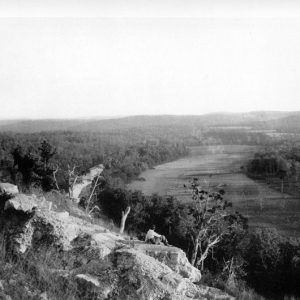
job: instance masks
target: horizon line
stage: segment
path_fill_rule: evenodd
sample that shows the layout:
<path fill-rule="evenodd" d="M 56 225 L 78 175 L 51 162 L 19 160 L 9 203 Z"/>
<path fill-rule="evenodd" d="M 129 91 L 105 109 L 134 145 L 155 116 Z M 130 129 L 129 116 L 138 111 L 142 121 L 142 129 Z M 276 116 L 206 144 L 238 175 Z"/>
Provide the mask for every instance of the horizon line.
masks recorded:
<path fill-rule="evenodd" d="M 142 114 L 110 115 L 88 116 L 61 117 L 20 117 L 4 118 L 0 117 L 0 121 L 27 121 L 46 120 L 51 121 L 51 120 L 55 121 L 60 120 L 93 120 L 100 119 L 98 120 L 113 119 L 125 118 L 132 117 L 152 117 L 167 116 L 190 117 L 194 117 L 207 115 L 222 114 L 226 115 L 227 114 L 231 114 L 236 115 L 240 114 L 263 113 L 299 113 L 300 110 L 294 110 L 296 111 L 290 110 L 252 110 L 248 111 L 242 111 L 238 112 L 228 111 L 223 111 L 209 112 L 198 114 Z"/>

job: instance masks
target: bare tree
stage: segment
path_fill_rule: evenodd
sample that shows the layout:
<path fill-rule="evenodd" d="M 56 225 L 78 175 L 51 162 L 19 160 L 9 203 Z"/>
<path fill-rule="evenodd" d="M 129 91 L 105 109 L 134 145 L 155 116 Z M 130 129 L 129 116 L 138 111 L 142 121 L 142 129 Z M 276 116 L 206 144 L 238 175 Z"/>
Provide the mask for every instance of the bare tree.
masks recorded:
<path fill-rule="evenodd" d="M 56 189 L 59 191 L 60 190 L 59 187 L 57 180 L 56 175 L 59 170 L 59 166 L 57 165 L 56 164 L 56 168 L 53 172 L 53 177 Z"/>
<path fill-rule="evenodd" d="M 67 176 L 68 186 L 69 198 L 73 198 L 73 190 L 78 178 L 78 174 L 75 173 L 76 167 L 76 165 L 73 165 L 73 168 L 69 168 L 71 167 L 68 164 Z"/>
<path fill-rule="evenodd" d="M 86 213 L 90 216 L 93 211 L 97 209 L 99 212 L 100 210 L 100 208 L 96 205 L 94 205 L 91 207 L 93 197 L 95 196 L 95 192 L 97 187 L 100 186 L 99 179 L 103 177 L 99 174 L 96 179 L 94 183 L 93 187 L 86 204 Z"/>
<path fill-rule="evenodd" d="M 131 209 L 129 205 L 124 212 L 123 210 L 122 213 L 122 215 L 120 227 L 120 234 L 123 234 L 125 227 L 125 225 L 128 215 L 129 214 Z"/>
<path fill-rule="evenodd" d="M 205 191 L 200 187 L 197 179 L 194 179 L 191 185 L 192 191 L 192 197 L 194 206 L 191 212 L 192 216 L 191 220 L 187 220 L 189 223 L 190 233 L 192 244 L 191 263 L 195 266 L 201 267 L 203 270 L 203 264 L 209 253 L 220 241 L 223 235 L 226 231 L 226 227 L 224 226 L 224 219 L 227 214 L 225 210 L 231 204 L 226 201 L 223 198 L 224 191 L 215 192 Z"/>

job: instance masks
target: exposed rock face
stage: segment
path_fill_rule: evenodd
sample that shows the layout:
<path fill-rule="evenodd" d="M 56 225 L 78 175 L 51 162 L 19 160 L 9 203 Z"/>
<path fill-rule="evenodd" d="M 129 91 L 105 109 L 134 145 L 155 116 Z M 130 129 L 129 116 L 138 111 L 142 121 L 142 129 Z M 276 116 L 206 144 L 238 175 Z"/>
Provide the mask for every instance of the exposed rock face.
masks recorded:
<path fill-rule="evenodd" d="M 182 276 L 182 277 L 190 279 L 193 282 L 199 282 L 201 278 L 201 274 L 199 270 L 191 265 L 188 260 L 185 253 L 180 249 L 175 247 L 171 247 L 141 243 L 135 247 L 144 253 L 162 262 L 168 266 L 174 271 Z"/>
<path fill-rule="evenodd" d="M 90 236 L 94 243 L 104 256 L 110 253 L 120 238 L 106 231 L 105 228 L 96 225 L 82 219 L 70 216 L 68 212 L 58 212 L 49 210 L 49 203 L 44 199 L 40 199 L 33 195 L 19 194 L 6 202 L 5 206 L 5 210 L 11 213 L 18 212 L 23 214 L 25 220 L 16 227 L 16 219 L 13 225 L 15 231 L 11 233 L 11 241 L 14 246 L 14 251 L 23 253 L 29 248 L 43 245 L 59 247 L 64 250 L 69 250 L 74 248 L 72 243 L 81 237 L 83 233 Z"/>
<path fill-rule="evenodd" d="M 19 193 L 18 187 L 15 185 L 8 183 L 0 183 L 0 194 L 5 193 L 10 195 L 14 195 Z"/>
<path fill-rule="evenodd" d="M 50 204 L 46 202 L 45 198 L 39 198 L 35 195 L 16 194 L 10 199 L 6 202 L 5 206 L 5 210 L 10 209 L 10 208 L 14 210 L 19 211 L 26 213 L 30 213 L 36 208 L 48 208 Z"/>
<path fill-rule="evenodd" d="M 80 178 L 78 179 L 79 183 L 75 184 L 73 187 L 72 193 L 72 197 L 77 203 L 80 201 L 81 193 L 90 185 L 91 185 L 93 180 L 103 172 L 104 168 L 105 167 L 101 164 L 99 165 L 94 167 L 90 169 L 88 173 Z"/>
<path fill-rule="evenodd" d="M 125 286 L 123 286 L 123 296 L 131 295 L 131 299 L 189 299 L 199 299 L 196 292 L 198 288 L 187 279 L 174 272 L 166 265 L 149 256 L 134 249 L 117 250 L 117 265 L 126 275 L 126 281 L 121 283 Z"/>
<path fill-rule="evenodd" d="M 120 300 L 131 299 L 144 300 L 172 299 L 176 300 L 187 299 L 231 299 L 233 298 L 218 290 L 200 286 L 193 283 L 199 281 L 201 277 L 200 271 L 190 265 L 183 251 L 175 247 L 169 247 L 157 245 L 151 245 L 136 241 L 132 245 L 122 237 L 84 219 L 72 216 L 67 212 L 57 212 L 49 209 L 49 203 L 45 199 L 30 195 L 17 194 L 6 202 L 4 214 L 5 226 L 2 230 L 6 231 L 14 252 L 21 254 L 34 252 L 42 247 L 57 249 L 64 268 L 50 270 L 57 278 L 77 284 L 78 299 L 111 299 Z M 47 294 L 51 300 L 51 295 Z"/>

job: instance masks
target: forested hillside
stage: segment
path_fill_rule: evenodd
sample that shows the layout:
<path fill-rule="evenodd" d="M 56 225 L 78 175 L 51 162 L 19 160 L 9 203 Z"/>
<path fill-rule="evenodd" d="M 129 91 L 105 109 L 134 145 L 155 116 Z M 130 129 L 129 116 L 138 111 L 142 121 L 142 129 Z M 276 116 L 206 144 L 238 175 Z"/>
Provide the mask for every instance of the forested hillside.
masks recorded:
<path fill-rule="evenodd" d="M 274 140 L 263 132 L 250 131 L 245 124 L 264 119 L 269 120 L 273 118 L 279 118 L 286 114 L 270 112 L 255 112 L 244 114 L 211 114 L 199 116 L 139 116 L 114 119 L 66 120 L 32 120 L 0 123 L 0 131 L 9 130 L 0 134 L 0 156 L 1 178 L 13 182 L 20 181 L 20 168 L 16 160 L 16 156 L 27 164 L 40 165 L 36 162 L 41 160 L 38 148 L 44 140 L 51 146 L 53 154 L 46 173 L 48 177 L 53 177 L 53 173 L 56 169 L 56 177 L 60 185 L 65 186 L 67 179 L 66 173 L 75 167 L 77 174 L 81 174 L 91 167 L 100 163 L 104 164 L 106 175 L 126 183 L 135 178 L 143 171 L 158 164 L 176 159 L 188 153 L 188 146 L 199 145 L 233 144 L 264 145 L 274 145 Z M 35 173 L 36 177 L 41 177 L 41 165 Z M 15 150 L 15 158 L 13 154 Z"/>
<path fill-rule="evenodd" d="M 0 134 L 0 164 L 2 180 L 14 181 L 18 179 L 18 174 L 22 173 L 20 165 L 16 160 L 17 155 L 22 162 L 31 168 L 36 165 L 42 160 L 40 147 L 43 141 L 47 141 L 50 148 L 49 152 L 53 152 L 47 173 L 51 177 L 54 170 L 58 169 L 57 177 L 60 184 L 64 184 L 67 170 L 76 167 L 76 173 L 81 174 L 91 167 L 101 163 L 105 166 L 106 173 L 110 176 L 121 179 L 123 182 L 127 182 L 139 175 L 141 171 L 163 162 L 175 159 L 183 155 L 186 155 L 188 150 L 180 140 L 172 137 L 168 138 L 163 138 L 158 134 L 154 135 L 137 130 L 135 131 L 109 132 L 101 134 L 97 133 L 59 132 L 45 132 L 41 134 L 30 134 L 8 133 Z"/>

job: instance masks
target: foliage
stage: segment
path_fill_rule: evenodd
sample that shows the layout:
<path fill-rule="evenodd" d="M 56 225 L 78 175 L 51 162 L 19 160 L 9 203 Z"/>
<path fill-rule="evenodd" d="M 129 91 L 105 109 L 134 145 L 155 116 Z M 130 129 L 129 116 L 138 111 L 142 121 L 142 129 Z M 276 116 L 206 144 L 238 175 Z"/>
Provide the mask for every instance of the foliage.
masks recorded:
<path fill-rule="evenodd" d="M 246 166 L 246 174 L 250 177 L 256 179 L 262 179 L 273 188 L 292 195 L 299 196 L 298 181 L 299 178 L 300 164 L 298 160 L 299 148 L 289 143 L 283 143 L 275 152 L 272 148 L 267 148 L 259 152 L 255 153 L 253 158 L 249 160 Z"/>
<path fill-rule="evenodd" d="M 242 128 L 238 128 L 231 129 L 225 126 L 226 127 L 213 127 L 203 133 L 203 144 L 213 144 L 234 145 L 269 145 L 275 143 L 272 139 L 263 132 L 252 132 L 248 130 Z"/>
<path fill-rule="evenodd" d="M 143 171 L 163 162 L 170 161 L 187 154 L 188 150 L 178 138 L 174 135 L 168 138 L 161 139 L 159 132 L 150 131 L 141 131 L 137 129 L 134 131 L 120 131 L 98 133 L 74 132 L 46 132 L 42 134 L 32 134 L 0 133 L 0 178 L 5 181 L 18 182 L 18 177 L 16 173 L 22 174 L 22 182 L 27 187 L 34 183 L 39 182 L 46 187 L 51 185 L 48 179 L 52 179 L 53 171 L 57 169 L 56 178 L 58 182 L 58 186 L 68 191 L 68 170 L 76 166 L 76 172 L 80 175 L 85 172 L 90 168 L 101 163 L 105 166 L 105 171 L 106 175 L 114 178 L 118 178 L 125 183 L 135 178 Z"/>
<path fill-rule="evenodd" d="M 280 155 L 280 154 L 273 151 L 270 151 L 266 150 L 262 152 L 255 153 L 254 158 L 249 161 L 247 165 L 247 171 L 251 174 L 255 174 L 269 176 L 277 176 L 281 178 L 282 177 L 286 176 L 289 171 L 290 167 L 286 159 Z"/>
<path fill-rule="evenodd" d="M 97 194 L 97 201 L 95 202 L 108 217 L 114 220 L 115 223 L 119 224 L 121 217 L 121 213 L 127 206 L 131 206 L 131 212 L 128 217 L 127 222 L 127 230 L 141 236 L 148 230 L 151 224 L 155 224 L 159 231 L 167 237 L 170 243 L 181 248 L 186 251 L 192 262 L 196 265 L 204 265 L 204 260 L 210 257 L 212 248 L 218 243 L 222 244 L 223 249 L 225 249 L 220 257 L 220 263 L 226 252 L 227 258 L 231 258 L 231 254 L 243 236 L 247 227 L 246 219 L 237 213 L 231 213 L 225 209 L 231 204 L 222 199 L 223 191 L 209 193 L 201 189 L 195 181 L 192 183 L 193 193 L 191 202 L 183 204 L 172 197 L 163 197 L 155 194 L 149 197 L 137 191 L 129 191 L 125 189 L 112 187 L 109 183 Z"/>
<path fill-rule="evenodd" d="M 27 188 L 35 184 L 39 185 L 46 191 L 51 190 L 54 186 L 53 177 L 53 173 L 54 169 L 49 160 L 55 155 L 56 151 L 47 141 L 43 141 L 38 149 L 38 151 L 33 148 L 29 148 L 25 151 L 21 146 L 17 146 L 16 148 L 12 150 L 13 163 L 15 175 L 16 177 L 19 172 L 22 176 L 21 179 L 21 183 Z"/>
<path fill-rule="evenodd" d="M 292 242 L 287 239 L 282 237 L 275 229 L 265 228 L 267 229 L 257 229 L 249 235 L 247 246 L 245 248 L 244 256 L 247 262 L 246 273 L 246 281 L 258 291 L 264 293 L 269 296 L 289 294 L 300 295 L 300 290 L 299 286 L 300 278 L 300 242 Z"/>

